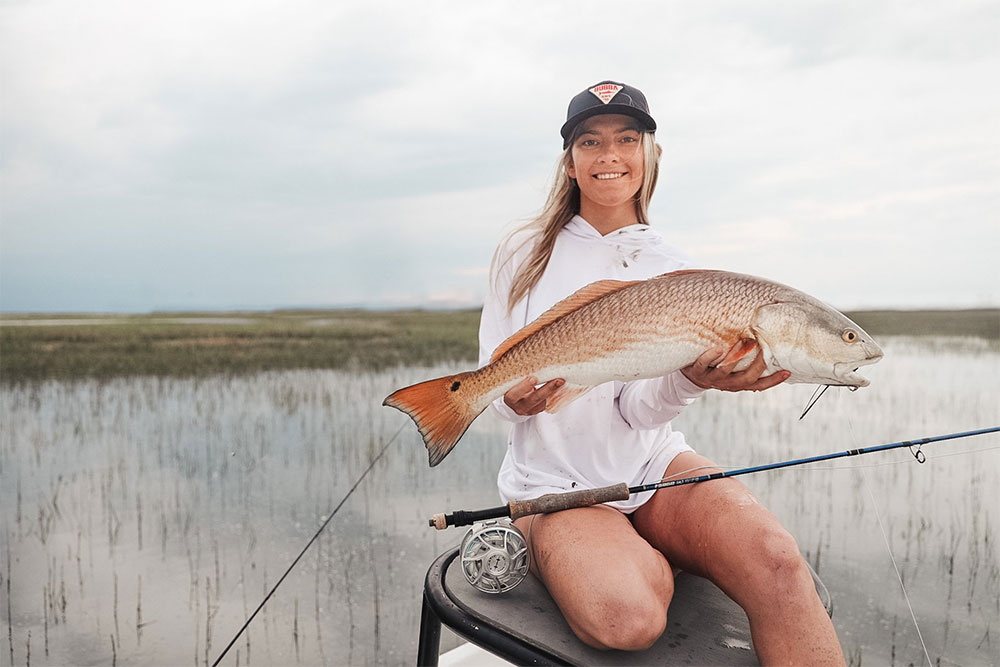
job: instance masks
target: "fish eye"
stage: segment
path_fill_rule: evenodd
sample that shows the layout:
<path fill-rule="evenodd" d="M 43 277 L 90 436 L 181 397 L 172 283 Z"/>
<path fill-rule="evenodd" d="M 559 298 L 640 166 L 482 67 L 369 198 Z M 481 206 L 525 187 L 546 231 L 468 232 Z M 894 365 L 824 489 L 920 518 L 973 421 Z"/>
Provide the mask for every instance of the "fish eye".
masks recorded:
<path fill-rule="evenodd" d="M 857 332 L 851 329 L 846 329 L 842 334 L 842 339 L 846 342 L 851 343 L 855 342 L 858 338 Z"/>

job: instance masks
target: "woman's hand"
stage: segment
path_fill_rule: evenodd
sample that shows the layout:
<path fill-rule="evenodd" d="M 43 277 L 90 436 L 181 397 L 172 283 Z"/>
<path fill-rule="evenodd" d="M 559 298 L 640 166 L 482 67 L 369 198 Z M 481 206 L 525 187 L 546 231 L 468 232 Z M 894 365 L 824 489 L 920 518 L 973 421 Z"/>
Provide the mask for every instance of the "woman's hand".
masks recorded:
<path fill-rule="evenodd" d="M 506 392 L 504 396 L 504 403 L 517 414 L 523 416 L 531 416 L 544 411 L 548 398 L 552 396 L 558 388 L 562 387 L 566 382 L 562 379 L 553 379 L 536 388 L 537 378 L 529 376 Z"/>
<path fill-rule="evenodd" d="M 732 371 L 739 359 L 723 364 L 718 364 L 729 355 L 722 347 L 705 351 L 693 364 L 680 370 L 691 382 L 704 389 L 712 388 L 727 391 L 763 391 L 784 381 L 792 374 L 786 370 L 778 371 L 770 375 L 762 376 L 766 366 L 764 355 L 758 353 L 753 362 L 744 370 L 737 372 Z M 738 341 L 733 348 L 743 345 L 743 341 Z"/>

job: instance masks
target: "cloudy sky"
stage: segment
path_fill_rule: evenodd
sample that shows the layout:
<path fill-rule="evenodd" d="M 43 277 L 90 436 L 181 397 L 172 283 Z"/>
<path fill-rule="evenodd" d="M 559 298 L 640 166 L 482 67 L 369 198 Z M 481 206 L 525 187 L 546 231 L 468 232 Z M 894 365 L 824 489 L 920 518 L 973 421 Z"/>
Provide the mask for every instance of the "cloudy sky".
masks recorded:
<path fill-rule="evenodd" d="M 0 11 L 0 311 L 130 311 L 356 305 L 471 305 L 481 303 L 491 253 L 506 228 L 538 211 L 561 149 L 558 132 L 570 96 L 603 78 L 622 80 L 642 88 L 649 99 L 665 153 L 652 217 L 667 238 L 707 266 L 754 273 L 788 283 L 843 308 L 894 306 L 954 307 L 1000 305 L 1000 46 L 1000 11 L 996 2 L 812 2 L 776 0 L 717 2 L 377 2 L 186 0 L 155 4 L 129 0 L 6 0 Z"/>

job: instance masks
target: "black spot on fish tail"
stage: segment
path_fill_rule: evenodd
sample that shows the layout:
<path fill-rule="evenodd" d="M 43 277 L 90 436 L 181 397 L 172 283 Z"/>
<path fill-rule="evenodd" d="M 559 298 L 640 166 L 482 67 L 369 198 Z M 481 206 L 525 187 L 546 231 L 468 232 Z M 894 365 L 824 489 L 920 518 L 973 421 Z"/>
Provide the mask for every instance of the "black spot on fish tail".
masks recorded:
<path fill-rule="evenodd" d="M 461 384 L 460 381 L 455 381 L 451 386 L 450 388 L 452 392 L 454 392 L 458 390 Z"/>

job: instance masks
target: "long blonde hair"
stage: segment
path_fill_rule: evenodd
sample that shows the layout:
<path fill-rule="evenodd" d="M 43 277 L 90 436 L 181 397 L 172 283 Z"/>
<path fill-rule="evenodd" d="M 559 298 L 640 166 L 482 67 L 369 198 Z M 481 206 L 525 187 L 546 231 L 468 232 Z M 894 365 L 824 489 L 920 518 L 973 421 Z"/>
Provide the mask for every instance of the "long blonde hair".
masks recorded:
<path fill-rule="evenodd" d="M 505 248 L 513 237 L 523 232 L 531 232 L 522 243 L 533 243 L 531 254 L 517 269 L 511 284 L 507 302 L 507 313 L 511 313 L 514 305 L 524 298 L 539 281 L 552 254 L 557 236 L 561 230 L 580 210 L 580 190 L 576 180 L 569 177 L 566 170 L 572 163 L 571 151 L 579 130 L 579 125 L 564 152 L 557 168 L 553 183 L 542 211 L 537 217 L 509 234 L 500 247 Z M 652 132 L 642 132 L 640 139 L 644 162 L 644 176 L 642 184 L 635 197 L 635 211 L 639 224 L 649 224 L 649 204 L 658 179 L 659 161 L 662 151 Z M 511 260 L 518 248 L 510 248 L 500 265 Z M 495 276 L 499 274 L 498 255 L 494 257 L 491 273 Z"/>

